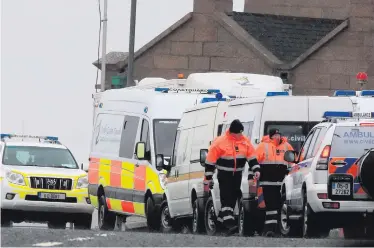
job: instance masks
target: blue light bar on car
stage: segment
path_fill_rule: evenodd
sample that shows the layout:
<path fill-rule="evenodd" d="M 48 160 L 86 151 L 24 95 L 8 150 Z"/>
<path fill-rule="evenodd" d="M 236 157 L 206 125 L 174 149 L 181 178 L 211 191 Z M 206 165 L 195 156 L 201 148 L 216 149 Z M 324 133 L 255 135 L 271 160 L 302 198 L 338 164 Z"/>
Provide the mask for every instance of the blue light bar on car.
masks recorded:
<path fill-rule="evenodd" d="M 205 97 L 201 99 L 200 103 L 215 102 L 226 101 L 226 98 L 211 98 Z"/>
<path fill-rule="evenodd" d="M 192 93 L 209 94 L 215 94 L 220 93 L 220 90 L 218 89 L 207 89 L 189 88 L 165 88 L 159 87 L 154 89 L 156 90 L 154 91 L 159 92 L 167 93 L 171 92 L 182 93 L 180 92 L 187 93 Z"/>
<path fill-rule="evenodd" d="M 289 96 L 289 93 L 287 92 L 267 92 L 267 95 L 265 95 L 269 97 L 270 96 Z"/>
<path fill-rule="evenodd" d="M 7 138 L 11 138 L 11 134 L 1 134 L 0 138 L 2 139 Z"/>
<path fill-rule="evenodd" d="M 58 137 L 52 136 L 41 136 L 25 135 L 8 134 L 1 134 L 1 139 L 6 138 L 28 138 L 41 139 L 54 141 L 58 141 Z"/>
<path fill-rule="evenodd" d="M 356 91 L 352 90 L 337 90 L 334 92 L 334 96 L 356 96 Z"/>
<path fill-rule="evenodd" d="M 362 90 L 361 92 L 361 96 L 369 96 L 373 97 L 374 95 L 374 90 Z"/>
<path fill-rule="evenodd" d="M 356 118 L 369 119 L 374 118 L 374 112 L 351 112 L 333 111 L 326 111 L 323 116 L 323 118 Z"/>

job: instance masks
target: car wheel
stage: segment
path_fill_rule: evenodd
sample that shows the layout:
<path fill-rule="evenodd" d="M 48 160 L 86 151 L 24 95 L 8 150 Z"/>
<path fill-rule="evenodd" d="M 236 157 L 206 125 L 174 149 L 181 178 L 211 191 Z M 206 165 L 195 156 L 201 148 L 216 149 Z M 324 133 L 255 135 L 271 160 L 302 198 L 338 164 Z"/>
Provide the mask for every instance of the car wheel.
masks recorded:
<path fill-rule="evenodd" d="M 99 199 L 98 221 L 98 225 L 100 230 L 114 230 L 115 226 L 116 219 L 116 215 L 108 210 L 107 203 L 106 205 L 106 200 L 104 195 L 101 195 Z"/>
<path fill-rule="evenodd" d="M 215 235 L 218 231 L 218 225 L 217 218 L 215 212 L 212 196 L 211 198 L 210 196 L 206 204 L 204 218 L 205 228 L 208 235 Z"/>
<path fill-rule="evenodd" d="M 155 207 L 154 200 L 151 198 L 153 197 L 148 197 L 146 203 L 146 208 L 147 224 L 148 228 L 152 231 L 159 231 L 161 227 L 160 213 L 157 213 L 155 209 Z"/>
<path fill-rule="evenodd" d="M 238 227 L 239 236 L 253 236 L 255 233 L 255 229 L 256 221 L 254 217 L 251 212 L 247 212 L 245 209 L 244 204 L 242 200 L 240 200 L 239 205 Z"/>
<path fill-rule="evenodd" d="M 284 193 L 281 198 L 281 208 L 279 212 L 279 231 L 281 235 L 287 237 L 287 236 L 296 237 L 302 237 L 303 233 L 302 235 L 301 221 L 296 221 L 290 222 L 288 217 L 290 213 L 289 212 L 289 207 L 286 201 L 286 196 Z"/>
<path fill-rule="evenodd" d="M 160 224 L 161 222 L 160 228 L 161 232 L 167 233 L 171 232 L 173 228 L 172 229 L 173 222 L 172 218 L 171 218 L 167 201 L 164 201 L 161 205 L 161 213 Z"/>
<path fill-rule="evenodd" d="M 74 228 L 77 229 L 83 229 L 87 230 L 91 229 L 92 221 L 92 214 L 85 214 L 81 216 L 74 222 Z"/>
<path fill-rule="evenodd" d="M 203 215 L 199 210 L 198 200 L 196 198 L 193 203 L 193 210 L 192 227 L 192 233 L 195 234 L 202 233 L 204 230 L 205 226 L 204 219 Z"/>

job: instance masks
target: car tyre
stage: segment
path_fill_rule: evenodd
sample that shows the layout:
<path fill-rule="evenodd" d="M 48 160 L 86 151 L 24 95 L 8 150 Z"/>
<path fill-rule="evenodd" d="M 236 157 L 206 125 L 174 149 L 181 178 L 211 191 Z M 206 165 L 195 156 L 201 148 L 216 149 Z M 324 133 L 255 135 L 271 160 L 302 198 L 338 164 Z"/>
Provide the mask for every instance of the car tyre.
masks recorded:
<path fill-rule="evenodd" d="M 219 225 L 220 225 L 217 220 L 217 218 L 215 212 L 213 200 L 211 196 L 210 196 L 206 203 L 204 214 L 204 218 L 205 228 L 208 235 L 212 236 L 217 234 L 219 230 Z"/>
<path fill-rule="evenodd" d="M 160 231 L 161 225 L 161 221 L 160 212 L 155 210 L 155 205 L 154 201 L 152 197 L 148 197 L 146 201 L 146 211 L 147 223 L 147 227 L 152 231 Z"/>
<path fill-rule="evenodd" d="M 204 217 L 204 213 L 201 213 L 198 203 L 198 201 L 199 200 L 195 199 L 192 206 L 193 210 L 193 214 L 192 221 L 191 229 L 193 234 L 199 234 L 204 232 L 205 228 Z"/>
<path fill-rule="evenodd" d="M 116 215 L 108 210 L 108 207 L 106 203 L 106 199 L 104 195 L 101 195 L 99 199 L 98 221 L 98 225 L 100 230 L 110 230 L 110 231 L 114 230 L 116 222 Z"/>
<path fill-rule="evenodd" d="M 173 228 L 173 220 L 170 215 L 169 209 L 167 201 L 163 201 L 162 205 L 161 203 L 160 214 L 160 223 L 161 223 L 160 227 L 160 231 L 164 233 L 168 233 L 172 232 Z"/>
<path fill-rule="evenodd" d="M 288 216 L 289 218 L 289 207 L 286 201 L 286 195 L 282 193 L 281 202 L 281 207 L 279 211 L 279 216 L 278 220 L 280 224 L 279 225 L 279 231 L 282 236 L 289 237 L 302 237 L 302 234 L 303 235 L 301 226 L 302 222 L 300 221 L 296 221 L 290 222 Z"/>

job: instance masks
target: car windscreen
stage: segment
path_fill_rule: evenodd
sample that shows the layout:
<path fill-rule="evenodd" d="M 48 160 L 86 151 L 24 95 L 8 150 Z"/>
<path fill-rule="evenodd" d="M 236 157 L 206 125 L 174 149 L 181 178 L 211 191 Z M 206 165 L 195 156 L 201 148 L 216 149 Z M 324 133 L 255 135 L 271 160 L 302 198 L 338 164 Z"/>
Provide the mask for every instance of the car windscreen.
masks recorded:
<path fill-rule="evenodd" d="M 279 130 L 282 135 L 283 136 L 287 138 L 288 142 L 293 148 L 296 152 L 299 152 L 303 144 L 310 129 L 309 128 L 309 123 L 307 122 L 266 122 L 265 124 L 265 128 L 264 132 L 267 136 L 269 130 L 274 128 L 279 129 Z"/>
<path fill-rule="evenodd" d="M 161 154 L 165 156 L 163 157 L 170 157 L 172 156 L 174 141 L 175 141 L 176 131 L 180 120 L 178 119 L 157 119 L 155 120 L 154 121 L 154 132 L 155 148 L 156 154 Z"/>
<path fill-rule="evenodd" d="M 369 149 L 374 148 L 374 126 L 337 126 L 335 129 L 331 145 L 331 152 L 330 157 L 359 157 L 365 153 Z"/>
<path fill-rule="evenodd" d="M 48 147 L 26 146 L 5 146 L 2 162 L 4 165 L 23 166 L 51 167 L 58 168 L 78 169 L 78 166 L 74 158 L 69 150 L 67 149 Z"/>

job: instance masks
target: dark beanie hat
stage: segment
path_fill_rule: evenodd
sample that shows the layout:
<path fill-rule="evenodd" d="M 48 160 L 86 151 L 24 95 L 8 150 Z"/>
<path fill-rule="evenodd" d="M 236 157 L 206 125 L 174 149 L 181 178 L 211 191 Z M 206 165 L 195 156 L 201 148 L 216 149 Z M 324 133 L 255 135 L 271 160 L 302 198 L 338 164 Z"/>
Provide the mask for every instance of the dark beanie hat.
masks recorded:
<path fill-rule="evenodd" d="M 244 128 L 243 124 L 239 121 L 241 120 L 235 119 L 230 125 L 229 132 L 232 133 L 238 134 L 242 132 L 243 132 Z"/>
<path fill-rule="evenodd" d="M 279 129 L 273 128 L 269 130 L 269 137 L 272 138 L 272 136 L 276 134 L 280 134 Z"/>

